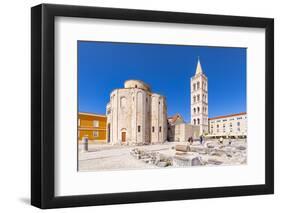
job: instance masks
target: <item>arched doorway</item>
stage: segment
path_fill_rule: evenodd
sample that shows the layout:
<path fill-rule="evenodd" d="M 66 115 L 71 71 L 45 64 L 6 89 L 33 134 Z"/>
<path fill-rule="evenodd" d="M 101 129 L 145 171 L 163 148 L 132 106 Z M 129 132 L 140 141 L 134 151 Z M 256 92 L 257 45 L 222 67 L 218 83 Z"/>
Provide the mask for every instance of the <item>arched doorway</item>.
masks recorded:
<path fill-rule="evenodd" d="M 121 133 L 122 137 L 121 135 L 122 141 L 122 143 L 125 143 L 126 141 L 126 132 L 123 132 Z"/>
<path fill-rule="evenodd" d="M 122 143 L 126 143 L 127 139 L 127 133 L 126 135 L 127 132 L 125 128 L 121 129 L 121 141 Z"/>

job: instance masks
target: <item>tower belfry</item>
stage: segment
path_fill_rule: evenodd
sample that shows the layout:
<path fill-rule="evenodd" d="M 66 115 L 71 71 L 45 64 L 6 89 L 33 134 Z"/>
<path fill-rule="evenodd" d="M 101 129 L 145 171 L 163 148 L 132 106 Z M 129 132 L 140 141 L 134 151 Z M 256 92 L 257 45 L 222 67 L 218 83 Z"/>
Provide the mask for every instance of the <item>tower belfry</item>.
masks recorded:
<path fill-rule="evenodd" d="M 200 61 L 199 56 L 198 58 L 195 75 L 191 78 L 190 82 L 191 102 L 191 124 L 200 126 L 200 134 L 208 133 L 208 80 L 206 76 L 203 71 Z"/>

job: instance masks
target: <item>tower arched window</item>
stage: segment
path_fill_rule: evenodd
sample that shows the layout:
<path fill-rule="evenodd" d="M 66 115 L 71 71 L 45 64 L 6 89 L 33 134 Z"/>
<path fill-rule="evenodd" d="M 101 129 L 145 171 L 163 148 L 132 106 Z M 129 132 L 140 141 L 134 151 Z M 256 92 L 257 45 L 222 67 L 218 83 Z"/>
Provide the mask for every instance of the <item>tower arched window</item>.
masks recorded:
<path fill-rule="evenodd" d="M 197 121 L 197 125 L 200 125 L 200 119 L 198 117 Z"/>
<path fill-rule="evenodd" d="M 196 89 L 196 84 L 194 82 L 193 87 L 193 91 L 197 90 Z"/>
<path fill-rule="evenodd" d="M 196 125 L 196 119 L 193 120 L 194 125 Z"/>
<path fill-rule="evenodd" d="M 200 95 L 197 95 L 197 101 L 200 101 Z"/>
<path fill-rule="evenodd" d="M 197 107 L 197 112 L 200 113 L 200 109 L 201 108 Z"/>
<path fill-rule="evenodd" d="M 197 89 L 201 88 L 200 87 L 200 82 L 197 82 Z"/>
<path fill-rule="evenodd" d="M 195 109 L 194 107 L 193 112 L 196 113 L 196 108 Z"/>
<path fill-rule="evenodd" d="M 195 104 L 196 100 L 196 96 L 193 96 L 193 101 Z"/>

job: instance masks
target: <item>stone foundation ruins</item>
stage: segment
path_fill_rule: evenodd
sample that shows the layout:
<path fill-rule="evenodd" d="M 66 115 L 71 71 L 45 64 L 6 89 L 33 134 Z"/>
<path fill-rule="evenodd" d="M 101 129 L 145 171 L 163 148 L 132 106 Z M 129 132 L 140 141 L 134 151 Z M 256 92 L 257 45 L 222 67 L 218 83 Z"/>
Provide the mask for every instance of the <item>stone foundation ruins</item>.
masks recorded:
<path fill-rule="evenodd" d="M 230 144 L 221 144 L 217 142 L 209 142 L 203 145 L 199 143 L 195 143 L 191 145 L 188 143 L 177 144 L 173 146 L 164 152 L 160 150 L 161 151 L 154 151 L 148 150 L 144 148 L 135 148 L 130 151 L 130 153 L 134 158 L 139 160 L 147 164 L 152 164 L 158 167 L 184 167 L 195 166 L 218 165 L 235 165 L 246 164 L 247 160 L 247 151 L 246 142 L 237 141 Z"/>

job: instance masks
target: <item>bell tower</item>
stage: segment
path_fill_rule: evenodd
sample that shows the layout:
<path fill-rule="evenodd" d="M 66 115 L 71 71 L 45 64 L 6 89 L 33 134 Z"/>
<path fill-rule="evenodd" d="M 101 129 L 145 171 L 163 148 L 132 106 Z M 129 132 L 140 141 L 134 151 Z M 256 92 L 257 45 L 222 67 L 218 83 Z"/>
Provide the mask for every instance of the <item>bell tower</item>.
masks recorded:
<path fill-rule="evenodd" d="M 208 133 L 208 80 L 202 69 L 199 57 L 198 58 L 197 65 L 195 75 L 191 78 L 190 82 L 191 104 L 191 124 L 200 126 L 200 134 L 203 134 Z"/>

